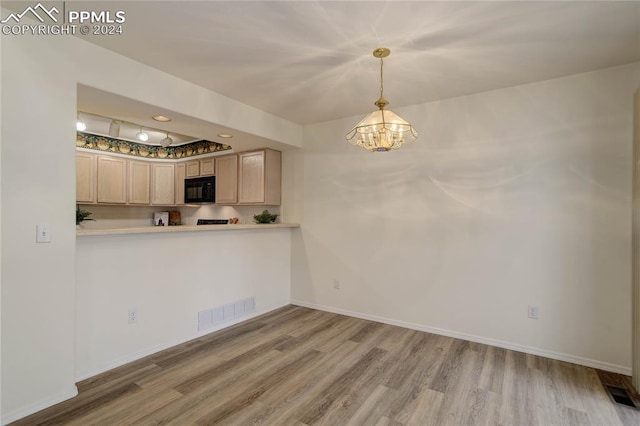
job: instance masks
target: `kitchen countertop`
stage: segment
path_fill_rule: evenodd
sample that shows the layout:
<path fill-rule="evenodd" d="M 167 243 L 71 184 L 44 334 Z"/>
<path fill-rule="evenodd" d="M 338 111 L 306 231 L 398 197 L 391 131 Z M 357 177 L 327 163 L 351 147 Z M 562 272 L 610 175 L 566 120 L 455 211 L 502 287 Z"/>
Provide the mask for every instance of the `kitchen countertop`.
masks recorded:
<path fill-rule="evenodd" d="M 169 226 L 153 226 L 111 229 L 79 229 L 75 232 L 78 237 L 87 236 L 114 235 L 131 234 L 160 233 L 183 232 L 197 232 L 220 231 L 260 229 L 289 228 L 296 228 L 300 226 L 299 224 L 276 223 L 278 224 L 238 224 L 216 225 L 191 225 Z"/>

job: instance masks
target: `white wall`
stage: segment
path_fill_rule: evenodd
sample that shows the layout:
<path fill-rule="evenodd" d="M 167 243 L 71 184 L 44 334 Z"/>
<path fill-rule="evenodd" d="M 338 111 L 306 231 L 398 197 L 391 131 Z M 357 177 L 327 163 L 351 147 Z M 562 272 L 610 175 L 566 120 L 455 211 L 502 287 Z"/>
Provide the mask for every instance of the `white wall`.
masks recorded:
<path fill-rule="evenodd" d="M 637 390 L 640 389 L 640 87 L 634 95 L 634 130 L 633 153 L 633 181 L 632 186 L 633 198 L 632 249 L 632 331 L 633 335 L 632 340 L 632 374 L 633 384 Z"/>
<path fill-rule="evenodd" d="M 344 142 L 344 135 L 362 117 L 356 117 L 306 126 L 304 146 L 296 167 L 304 174 L 303 203 L 289 210 L 299 213 L 303 227 L 295 233 L 292 264 L 293 302 L 491 343 L 628 373 L 631 362 L 631 312 L 630 299 L 632 127 L 632 97 L 639 84 L 640 64 L 632 65 L 394 110 L 418 128 L 420 141 L 391 153 L 369 153 Z M 527 305 L 539 305 L 540 320 L 527 320 Z M 341 280 L 341 290 L 333 289 L 333 279 Z M 297 162 L 293 153 L 286 160 Z"/>
<path fill-rule="evenodd" d="M 66 73 L 68 66 L 55 52 L 45 49 L 32 37 L 19 44 L 4 35 L 1 39 L 2 59 L 2 155 L 1 159 L 2 201 L 2 407 L 3 421 L 28 405 L 37 406 L 47 405 L 75 394 L 74 376 L 75 278 L 75 226 L 70 216 L 74 208 L 75 148 L 71 142 L 74 138 L 75 100 L 75 82 Z M 50 224 L 52 243 L 35 245 L 35 231 L 37 223 Z"/>
<path fill-rule="evenodd" d="M 2 418 L 2 385 L 1 387 L 2 379 L 2 341 L 1 337 L 2 313 L 2 296 L 1 285 L 3 273 L 2 272 L 2 263 L 0 260 L 0 422 Z M 0 119 L 0 200 L 2 200 L 2 138 L 2 119 Z M 2 95 L 2 60 L 2 56 L 0 53 L 0 100 Z M 2 210 L 0 206 L 0 240 L 2 235 Z M 0 101 L 0 117 L 2 117 L 2 102 Z M 2 259 L 2 244 L 0 244 L 0 259 Z"/>
<path fill-rule="evenodd" d="M 2 295 L 2 422 L 10 421 L 74 395 L 76 372 L 75 338 L 76 306 L 75 267 L 76 241 L 73 214 L 75 207 L 75 148 L 76 88 L 79 83 L 164 108 L 294 146 L 301 145 L 302 127 L 247 106 L 70 36 L 1 36 L 2 81 L 1 177 L 2 261 L 1 269 Z M 35 230 L 38 223 L 49 224 L 53 242 L 35 245 Z"/>
<path fill-rule="evenodd" d="M 79 237 L 77 244 L 77 343 L 76 374 L 78 379 L 85 378 L 145 355 L 177 344 L 199 335 L 213 332 L 215 327 L 198 333 L 198 312 L 254 296 L 256 303 L 255 315 L 289 304 L 290 295 L 290 229 L 277 229 L 188 232 L 182 233 Z M 136 324 L 128 324 L 128 311 L 135 308 L 139 318 Z"/>

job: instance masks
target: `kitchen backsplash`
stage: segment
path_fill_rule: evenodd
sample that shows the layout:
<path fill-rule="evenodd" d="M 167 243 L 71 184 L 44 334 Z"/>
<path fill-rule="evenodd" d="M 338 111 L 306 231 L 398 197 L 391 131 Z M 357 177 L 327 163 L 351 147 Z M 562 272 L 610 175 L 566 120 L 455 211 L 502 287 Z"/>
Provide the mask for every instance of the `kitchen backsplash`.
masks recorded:
<path fill-rule="evenodd" d="M 91 217 L 95 221 L 83 221 L 82 227 L 88 229 L 108 229 L 153 226 L 154 213 L 159 212 L 176 210 L 181 211 L 182 225 L 196 225 L 198 219 L 229 219 L 236 216 L 241 224 L 254 224 L 253 215 L 268 210 L 273 214 L 280 214 L 280 206 L 221 206 L 214 204 L 206 204 L 199 207 L 178 207 L 144 206 L 81 205 L 82 209 L 92 213 Z M 277 223 L 282 221 L 278 216 Z"/>

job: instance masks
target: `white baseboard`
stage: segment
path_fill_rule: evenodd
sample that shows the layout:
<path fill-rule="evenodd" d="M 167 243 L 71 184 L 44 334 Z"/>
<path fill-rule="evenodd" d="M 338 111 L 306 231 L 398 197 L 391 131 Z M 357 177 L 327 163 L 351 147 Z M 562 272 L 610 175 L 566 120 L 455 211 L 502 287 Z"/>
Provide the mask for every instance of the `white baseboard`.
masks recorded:
<path fill-rule="evenodd" d="M 1 421 L 2 425 L 5 425 L 30 415 L 54 405 L 77 396 L 78 392 L 77 387 L 74 385 L 71 389 L 46 398 L 29 405 L 29 406 L 2 415 Z"/>
<path fill-rule="evenodd" d="M 148 348 L 135 353 L 129 354 L 115 360 L 101 368 L 90 372 L 78 373 L 76 377 L 76 383 L 81 381 L 137 360 L 175 346 L 203 336 L 229 327 L 239 323 L 289 305 L 289 302 L 265 308 L 260 310 L 224 323 L 217 327 L 213 327 L 180 340 Z"/>
<path fill-rule="evenodd" d="M 296 305 L 373 321 L 435 334 L 493 346 L 562 361 L 599 369 L 624 375 L 631 376 L 631 368 L 581 357 L 507 342 L 433 327 L 396 320 L 378 316 L 360 313 L 332 307 L 292 299 L 291 303 Z"/>

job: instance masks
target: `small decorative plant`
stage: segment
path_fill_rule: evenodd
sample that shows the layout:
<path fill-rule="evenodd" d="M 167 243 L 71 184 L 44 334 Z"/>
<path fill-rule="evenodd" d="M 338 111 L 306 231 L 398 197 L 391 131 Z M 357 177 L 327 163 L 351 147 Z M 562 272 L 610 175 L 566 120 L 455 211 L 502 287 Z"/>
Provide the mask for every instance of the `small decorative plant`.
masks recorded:
<path fill-rule="evenodd" d="M 271 214 L 268 210 L 264 210 L 261 214 L 258 214 L 253 216 L 255 223 L 260 224 L 266 224 L 275 222 L 275 221 L 279 215 L 277 214 Z"/>
<path fill-rule="evenodd" d="M 76 225 L 78 225 L 82 222 L 85 221 L 89 221 L 89 220 L 93 221 L 96 220 L 88 217 L 93 214 L 92 213 L 88 211 L 81 209 L 78 204 L 77 206 L 76 213 Z"/>

